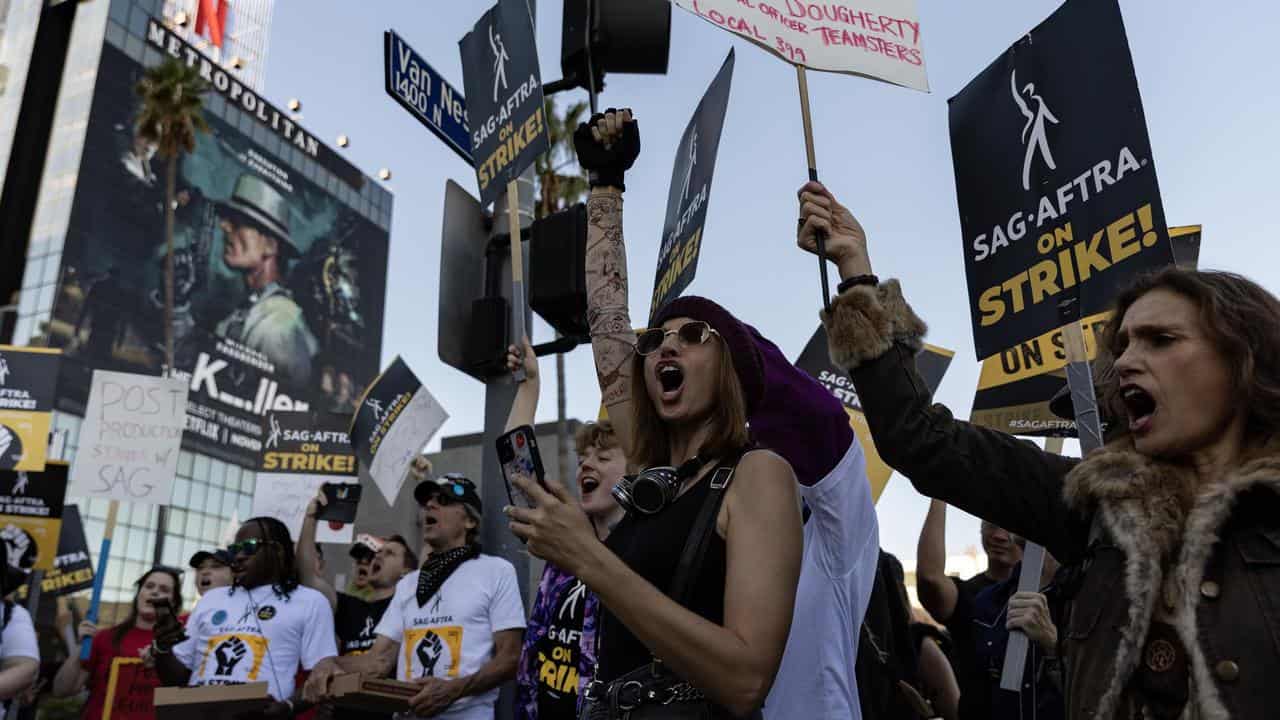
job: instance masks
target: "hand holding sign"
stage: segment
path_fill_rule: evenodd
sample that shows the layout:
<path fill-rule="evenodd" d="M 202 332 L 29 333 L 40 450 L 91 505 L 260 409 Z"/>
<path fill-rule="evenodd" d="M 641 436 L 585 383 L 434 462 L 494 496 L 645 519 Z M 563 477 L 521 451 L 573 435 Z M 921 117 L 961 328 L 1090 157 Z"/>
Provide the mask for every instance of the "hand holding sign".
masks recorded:
<path fill-rule="evenodd" d="M 580 166 L 589 173 L 589 183 L 591 187 L 612 187 L 625 191 L 624 175 L 634 164 L 640 152 L 640 139 L 638 125 L 630 109 L 617 110 L 610 107 L 606 112 L 593 115 L 587 122 L 580 124 L 574 135 L 574 144 Z"/>
<path fill-rule="evenodd" d="M 799 225 L 796 245 L 808 252 L 818 254 L 817 240 L 820 234 L 825 240 L 825 255 L 836 263 L 842 278 L 871 274 L 871 267 L 867 250 L 865 231 L 853 214 L 844 206 L 821 184 L 812 180 L 798 190 L 799 212 Z"/>

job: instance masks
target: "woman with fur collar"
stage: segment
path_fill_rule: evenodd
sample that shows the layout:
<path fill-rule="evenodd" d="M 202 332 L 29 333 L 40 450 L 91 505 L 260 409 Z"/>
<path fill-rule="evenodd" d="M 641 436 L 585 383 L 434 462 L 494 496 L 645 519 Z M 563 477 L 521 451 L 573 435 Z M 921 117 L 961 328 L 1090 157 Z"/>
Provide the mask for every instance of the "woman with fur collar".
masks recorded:
<path fill-rule="evenodd" d="M 1280 301 L 1252 281 L 1229 273 L 1169 269 L 1139 280 L 1118 297 L 1115 317 L 1101 343 L 1107 372 L 1101 384 L 1106 411 L 1118 420 L 1109 444 L 1083 461 L 1050 454 L 1025 441 L 954 419 L 945 406 L 933 405 L 913 362 L 927 328 L 904 300 L 897 280 L 880 282 L 872 275 L 864 231 L 853 215 L 821 185 L 812 181 L 800 189 L 799 247 L 814 253 L 816 232 L 827 233 L 826 251 L 846 280 L 857 277 L 823 314 L 833 362 L 850 371 L 880 455 L 923 492 L 1040 543 L 1076 573 L 1077 585 L 1061 642 L 1066 664 L 1068 718 L 1190 718 L 1198 720 L 1271 716 L 1280 705 L 1280 520 L 1280 358 Z"/>

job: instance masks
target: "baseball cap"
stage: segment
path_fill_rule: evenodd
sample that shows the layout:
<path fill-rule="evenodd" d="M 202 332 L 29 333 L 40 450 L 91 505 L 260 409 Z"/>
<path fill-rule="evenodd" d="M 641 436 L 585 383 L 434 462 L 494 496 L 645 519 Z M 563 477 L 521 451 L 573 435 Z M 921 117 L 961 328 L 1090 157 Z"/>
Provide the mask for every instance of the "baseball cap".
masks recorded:
<path fill-rule="evenodd" d="M 430 499 L 438 494 L 444 497 L 449 498 L 451 502 L 459 502 L 469 507 L 479 515 L 483 514 L 482 503 L 474 483 L 464 476 L 458 473 L 447 473 L 437 481 L 425 480 L 419 483 L 414 489 L 414 497 L 420 506 L 426 504 Z"/>
<path fill-rule="evenodd" d="M 349 551 L 349 555 L 358 560 L 364 558 L 370 558 L 377 554 L 380 550 L 383 544 L 382 539 L 366 533 L 361 533 L 356 536 L 355 541 Z"/>
<path fill-rule="evenodd" d="M 201 550 L 195 553 L 190 559 L 189 566 L 194 569 L 198 569 L 203 562 L 210 559 L 227 566 L 231 566 L 231 558 L 225 550 L 219 549 L 213 551 Z"/>

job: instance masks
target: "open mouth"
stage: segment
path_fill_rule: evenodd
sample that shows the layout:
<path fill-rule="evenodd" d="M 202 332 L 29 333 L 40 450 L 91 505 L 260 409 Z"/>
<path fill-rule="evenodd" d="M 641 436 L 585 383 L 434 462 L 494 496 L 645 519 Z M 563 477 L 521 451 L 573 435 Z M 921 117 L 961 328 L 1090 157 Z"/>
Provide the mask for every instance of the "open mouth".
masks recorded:
<path fill-rule="evenodd" d="M 425 519 L 425 526 L 435 526 L 438 522 L 437 518 L 431 515 L 427 515 Z"/>
<path fill-rule="evenodd" d="M 670 361 L 659 364 L 656 370 L 657 378 L 663 390 L 664 395 L 669 395 L 678 392 L 683 385 L 684 377 L 683 369 L 678 365 Z"/>
<path fill-rule="evenodd" d="M 580 480 L 580 490 L 582 495 L 587 495 L 595 491 L 600 486 L 600 481 L 593 476 L 588 475 L 582 477 Z"/>
<path fill-rule="evenodd" d="M 1129 385 L 1121 388 L 1121 398 L 1129 417 L 1129 428 L 1131 432 L 1140 433 L 1148 429 L 1152 419 L 1157 409 L 1157 404 L 1150 394 L 1136 385 Z"/>

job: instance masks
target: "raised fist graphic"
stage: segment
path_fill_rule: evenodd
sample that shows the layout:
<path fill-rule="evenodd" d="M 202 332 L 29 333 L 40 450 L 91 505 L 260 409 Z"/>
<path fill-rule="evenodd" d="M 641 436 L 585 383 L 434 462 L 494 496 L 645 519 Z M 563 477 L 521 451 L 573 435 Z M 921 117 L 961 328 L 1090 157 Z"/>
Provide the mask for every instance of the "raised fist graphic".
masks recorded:
<path fill-rule="evenodd" d="M 230 675 L 236 666 L 244 657 L 248 649 L 245 643 L 239 637 L 232 637 L 222 643 L 215 649 L 214 653 L 217 664 L 215 675 L 222 676 Z"/>
<path fill-rule="evenodd" d="M 422 677 L 434 676 L 436 666 L 443 652 L 443 644 L 441 639 L 435 632 L 428 631 L 417 646 L 416 651 L 419 660 L 423 667 Z"/>

